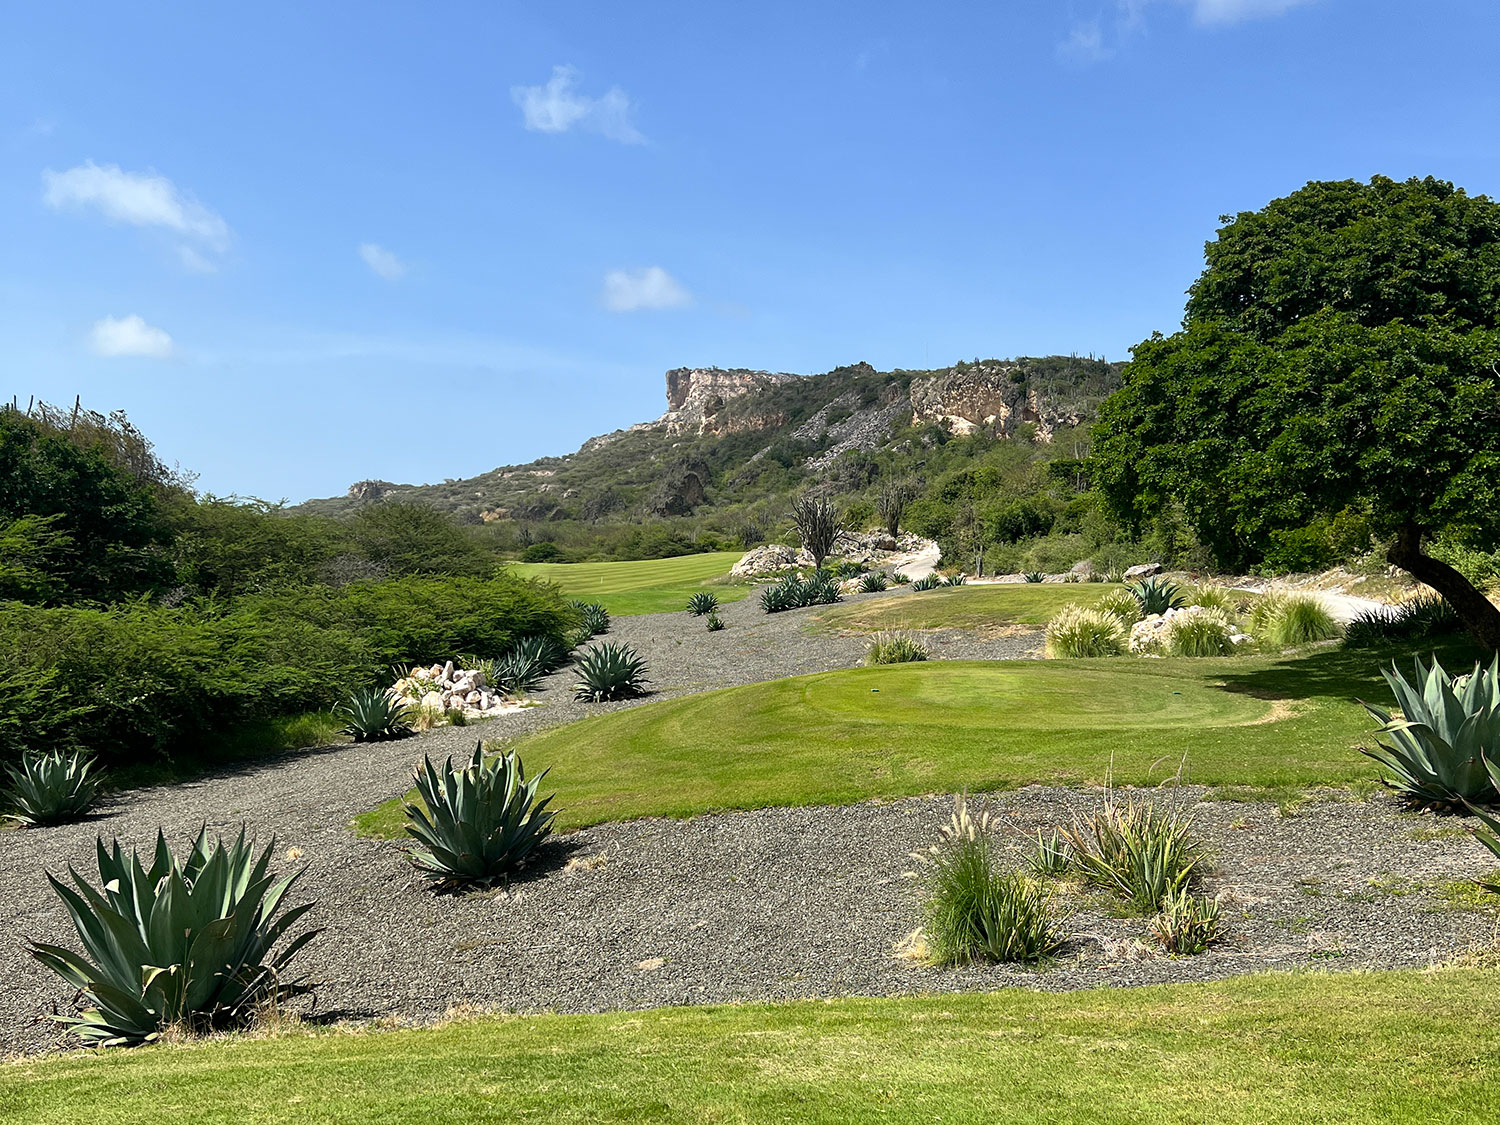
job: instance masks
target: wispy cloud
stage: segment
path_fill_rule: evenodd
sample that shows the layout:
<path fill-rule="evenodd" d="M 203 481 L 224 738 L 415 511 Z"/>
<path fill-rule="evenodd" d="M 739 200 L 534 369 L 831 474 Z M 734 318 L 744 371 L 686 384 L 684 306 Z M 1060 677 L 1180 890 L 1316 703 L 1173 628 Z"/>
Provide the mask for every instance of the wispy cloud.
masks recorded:
<path fill-rule="evenodd" d="M 634 271 L 618 270 L 607 273 L 604 280 L 603 300 L 606 308 L 617 313 L 678 307 L 691 303 L 691 294 L 665 270 L 657 265 Z"/>
<path fill-rule="evenodd" d="M 371 271 L 384 280 L 393 282 L 400 279 L 407 272 L 407 266 L 392 252 L 375 243 L 366 242 L 359 245 L 359 255 Z"/>
<path fill-rule="evenodd" d="M 539 86 L 514 86 L 511 91 L 513 100 L 522 110 L 524 126 L 529 130 L 548 133 L 563 133 L 576 126 L 621 143 L 644 143 L 645 137 L 631 124 L 632 102 L 619 86 L 612 87 L 600 97 L 589 97 L 576 91 L 577 70 L 570 66 L 555 66 L 549 82 Z"/>
<path fill-rule="evenodd" d="M 169 358 L 173 353 L 173 339 L 167 332 L 146 322 L 138 315 L 130 315 L 120 318 L 106 317 L 94 323 L 89 335 L 89 345 L 95 354 L 106 357 L 130 357 Z"/>
<path fill-rule="evenodd" d="M 44 203 L 55 211 L 92 210 L 112 222 L 165 229 L 184 240 L 178 252 L 187 267 L 199 270 L 216 268 L 206 254 L 223 254 L 231 242 L 231 230 L 221 217 L 188 194 L 179 190 L 170 179 L 157 174 L 126 172 L 117 165 L 98 165 L 90 161 L 61 172 L 49 169 L 42 172 Z"/>
<path fill-rule="evenodd" d="M 1260 18 L 1277 16 L 1317 0 L 1114 0 L 1113 4 L 1100 9 L 1094 17 L 1074 19 L 1067 35 L 1057 46 L 1057 57 L 1069 62 L 1086 65 L 1104 61 L 1116 55 L 1128 41 L 1145 31 L 1147 10 L 1167 3 L 1189 10 L 1194 23 L 1202 27 L 1225 26 Z"/>
<path fill-rule="evenodd" d="M 1105 45 L 1103 27 L 1099 17 L 1075 22 L 1067 38 L 1057 45 L 1058 57 L 1081 64 L 1091 64 L 1105 60 L 1115 54 L 1115 48 Z"/>
<path fill-rule="evenodd" d="M 1235 23 L 1258 18 L 1280 15 L 1294 8 L 1313 2 L 1313 0 L 1178 0 L 1179 3 L 1186 3 L 1192 8 L 1195 21 L 1205 25 Z"/>

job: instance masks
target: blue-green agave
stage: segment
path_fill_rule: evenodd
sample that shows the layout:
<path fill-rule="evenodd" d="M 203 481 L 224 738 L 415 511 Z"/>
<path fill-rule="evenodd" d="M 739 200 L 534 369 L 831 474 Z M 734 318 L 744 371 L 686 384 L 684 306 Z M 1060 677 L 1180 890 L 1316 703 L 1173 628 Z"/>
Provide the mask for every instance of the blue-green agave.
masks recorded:
<path fill-rule="evenodd" d="M 81 751 L 25 751 L 18 767 L 7 767 L 12 784 L 6 795 L 12 808 L 11 817 L 25 825 L 38 826 L 58 823 L 80 817 L 91 807 L 97 796 L 98 781 L 91 773 L 94 761 Z"/>

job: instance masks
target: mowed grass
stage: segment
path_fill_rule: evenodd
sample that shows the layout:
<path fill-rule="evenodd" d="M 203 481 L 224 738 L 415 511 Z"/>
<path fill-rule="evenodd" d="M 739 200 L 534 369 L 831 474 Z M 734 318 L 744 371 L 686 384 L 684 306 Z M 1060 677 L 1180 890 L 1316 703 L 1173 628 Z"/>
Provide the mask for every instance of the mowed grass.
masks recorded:
<path fill-rule="evenodd" d="M 1321 1125 L 1332 1122 L 1491 1122 L 1500 1108 L 1492 1061 L 1500 1054 L 1500 973 L 1475 968 L 1371 974 L 1267 974 L 1212 983 L 1051 994 L 1016 989 L 987 994 L 657 1010 L 603 1015 L 478 1018 L 422 1030 L 302 1033 L 31 1060 L 0 1066 L 0 1119 L 33 1125 L 214 1125 L 552 1122 L 797 1123 L 1056 1123 L 1060 1125 Z"/>
<path fill-rule="evenodd" d="M 824 673 L 717 691 L 631 708 L 529 736 L 516 744 L 533 771 L 548 767 L 562 827 L 654 815 L 685 816 L 714 810 L 853 802 L 926 793 L 1005 789 L 1032 783 L 1098 785 L 1110 778 L 1128 786 L 1157 784 L 1184 766 L 1189 782 L 1278 790 L 1372 780 L 1376 767 L 1355 748 L 1370 739 L 1371 721 L 1356 700 L 1388 698 L 1376 655 L 1327 649 L 1298 657 L 969 662 L 938 661 Z M 375 835 L 400 835 L 403 816 L 394 800 L 358 818 L 359 830 Z"/>
<path fill-rule="evenodd" d="M 1073 603 L 1093 605 L 1106 593 L 1122 587 L 1106 584 L 1052 584 L 1008 583 L 984 586 L 969 585 L 914 592 L 905 590 L 885 597 L 838 604 L 818 613 L 814 619 L 818 627 L 847 632 L 874 632 L 886 630 L 962 629 L 982 632 L 1017 625 L 1042 626 L 1064 606 Z"/>
<path fill-rule="evenodd" d="M 740 600 L 748 595 L 749 586 L 714 581 L 725 579 L 733 565 L 742 557 L 742 552 L 716 552 L 655 560 L 562 564 L 511 564 L 510 570 L 522 577 L 539 578 L 555 583 L 569 596 L 602 604 L 612 615 L 625 616 L 682 610 L 691 594 L 709 588 L 723 604 Z"/>

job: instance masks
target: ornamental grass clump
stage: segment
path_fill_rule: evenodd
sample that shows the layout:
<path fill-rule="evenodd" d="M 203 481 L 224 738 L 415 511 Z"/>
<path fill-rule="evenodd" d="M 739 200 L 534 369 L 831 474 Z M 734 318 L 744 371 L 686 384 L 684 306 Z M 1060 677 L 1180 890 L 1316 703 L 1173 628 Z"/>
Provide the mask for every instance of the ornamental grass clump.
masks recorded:
<path fill-rule="evenodd" d="M 278 881 L 269 871 L 276 840 L 257 856 L 242 827 L 236 842 L 208 842 L 206 828 L 198 834 L 185 861 L 176 860 L 159 830 L 152 865 L 147 869 L 136 852 L 126 859 L 117 840 L 107 849 L 101 838 L 96 844 L 99 890 L 69 867 L 72 888 L 50 874 L 47 878 L 62 900 L 85 951 L 81 953 L 44 943 L 30 943 L 29 953 L 77 989 L 87 1008 L 79 1014 L 53 1017 L 91 1045 L 133 1044 L 154 1040 L 170 1026 L 197 1031 L 244 1026 L 259 1007 L 302 990 L 300 982 L 286 980 L 287 964 L 319 931 L 304 931 L 273 952 L 283 937 L 312 907 L 311 903 L 281 910 L 302 869 Z"/>
<path fill-rule="evenodd" d="M 645 677 L 646 663 L 631 646 L 608 643 L 602 643 L 588 648 L 577 658 L 576 665 L 579 681 L 575 686 L 575 699 L 588 702 L 603 702 L 635 697 L 644 694 L 649 680 Z"/>
<path fill-rule="evenodd" d="M 1160 911 L 1151 921 L 1151 933 L 1169 954 L 1176 956 L 1191 956 L 1203 953 L 1221 936 L 1220 904 L 1218 900 L 1183 889 L 1164 898 Z"/>
<path fill-rule="evenodd" d="M 1400 717 L 1361 700 L 1367 712 L 1380 724 L 1376 747 L 1360 747 L 1361 752 L 1377 761 L 1387 773 L 1386 783 L 1414 803 L 1447 807 L 1494 803 L 1500 796 L 1492 763 L 1500 760 L 1500 658 L 1498 654 L 1487 669 L 1477 662 L 1469 674 L 1452 677 L 1434 656 L 1430 665 L 1414 657 L 1414 680 L 1408 681 L 1395 665 L 1381 673 L 1395 696 Z"/>
<path fill-rule="evenodd" d="M 344 702 L 333 708 L 334 717 L 345 721 L 340 733 L 350 735 L 356 743 L 383 741 L 404 737 L 412 733 L 410 702 L 387 690 L 372 688 L 352 692 Z"/>
<path fill-rule="evenodd" d="M 1459 632 L 1464 627 L 1450 605 L 1441 595 L 1421 595 L 1396 605 L 1363 611 L 1357 615 L 1345 626 L 1342 643 L 1345 648 L 1367 648 L 1394 641 L 1425 639 Z"/>
<path fill-rule="evenodd" d="M 1211 607 L 1200 612 L 1187 611 L 1178 613 L 1169 619 L 1164 630 L 1163 646 L 1167 655 L 1182 657 L 1211 657 L 1228 655 L 1236 649 L 1232 638 L 1238 633 L 1235 624 L 1223 610 Z"/>
<path fill-rule="evenodd" d="M 1055 953 L 1065 941 L 1057 920 L 1052 917 L 1050 890 L 1019 871 L 1003 868 L 990 839 L 988 813 L 977 822 L 970 817 L 965 800 L 960 798 L 949 824 L 941 830 L 939 840 L 924 852 L 912 854 L 922 868 L 917 874 L 926 889 L 924 932 L 930 960 L 939 965 L 960 965 L 980 961 L 1035 963 Z"/>
<path fill-rule="evenodd" d="M 1109 613 L 1076 605 L 1066 606 L 1049 621 L 1046 631 L 1045 650 L 1047 656 L 1053 658 L 1086 658 L 1122 655 L 1127 649 L 1128 635 L 1119 618 Z"/>
<path fill-rule="evenodd" d="M 1079 819 L 1062 835 L 1073 851 L 1075 868 L 1091 883 L 1114 892 L 1143 916 L 1158 912 L 1169 897 L 1190 887 L 1207 853 L 1196 832 L 1190 812 L 1180 806 L 1163 809 L 1150 800 L 1132 797 L 1123 805 L 1112 791 L 1101 807 L 1085 818 Z"/>
<path fill-rule="evenodd" d="M 1058 877 L 1066 874 L 1073 862 L 1073 850 L 1059 831 L 1054 828 L 1050 836 L 1044 836 L 1040 828 L 1037 830 L 1036 847 L 1030 855 L 1028 861 L 1033 871 L 1040 876 Z"/>
<path fill-rule="evenodd" d="M 1250 629 L 1256 638 L 1266 644 L 1279 647 L 1295 646 L 1333 639 L 1340 635 L 1341 627 L 1322 600 L 1315 595 L 1273 593 L 1262 596 L 1251 610 Z"/>
<path fill-rule="evenodd" d="M 930 655 L 929 649 L 917 638 L 901 631 L 877 633 L 866 652 L 866 665 L 885 665 L 926 661 Z"/>
<path fill-rule="evenodd" d="M 485 760 L 481 742 L 466 765 L 455 767 L 452 757 L 440 772 L 426 755 L 414 775 L 420 803 L 402 803 L 409 820 L 405 830 L 423 847 L 408 858 L 425 875 L 444 884 L 487 884 L 512 873 L 527 862 L 549 834 L 555 813 L 546 809 L 552 798 L 536 799 L 537 788 L 548 770 L 528 780 L 519 754 L 511 752 Z"/>
<path fill-rule="evenodd" d="M 717 610 L 719 605 L 717 597 L 711 592 L 704 592 L 694 593 L 689 599 L 687 605 L 687 612 L 693 616 L 704 616 Z"/>
<path fill-rule="evenodd" d="M 48 751 L 26 750 L 22 755 L 18 766 L 7 767 L 11 785 L 4 795 L 12 811 L 8 815 L 23 825 L 40 826 L 60 823 L 80 818 L 91 808 L 97 797 L 98 781 L 92 772 L 94 759 L 80 751 Z"/>
<path fill-rule="evenodd" d="M 1124 628 L 1128 630 L 1142 619 L 1141 604 L 1133 594 L 1125 590 L 1115 590 L 1103 596 L 1096 604 L 1094 608 L 1099 611 L 1110 614 L 1119 619 Z"/>

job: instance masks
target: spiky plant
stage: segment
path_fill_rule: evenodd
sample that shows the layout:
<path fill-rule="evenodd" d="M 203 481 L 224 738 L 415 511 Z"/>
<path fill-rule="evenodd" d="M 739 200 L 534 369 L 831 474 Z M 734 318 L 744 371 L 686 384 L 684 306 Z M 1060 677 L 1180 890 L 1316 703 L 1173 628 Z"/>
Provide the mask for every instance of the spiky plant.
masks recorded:
<path fill-rule="evenodd" d="M 1050 658 L 1089 658 L 1121 655 L 1126 651 L 1128 636 L 1119 618 L 1109 613 L 1076 605 L 1064 606 L 1049 622 L 1046 629 L 1045 652 Z"/>
<path fill-rule="evenodd" d="M 710 611 L 706 617 L 706 627 L 708 631 L 719 631 L 725 628 L 724 623 L 716 611 Z"/>
<path fill-rule="evenodd" d="M 601 702 L 634 697 L 643 694 L 649 680 L 645 677 L 646 663 L 631 646 L 605 642 L 589 647 L 577 658 L 576 667 L 580 679 L 575 688 L 575 698 L 582 701 Z"/>
<path fill-rule="evenodd" d="M 1040 571 L 1030 571 L 1022 573 L 1023 581 L 1029 584 L 1035 584 L 1044 583 L 1046 575 Z"/>
<path fill-rule="evenodd" d="M 587 632 L 589 637 L 605 634 L 609 632 L 611 622 L 609 613 L 602 605 L 575 600 L 569 603 L 579 616 L 580 630 Z"/>
<path fill-rule="evenodd" d="M 1252 609 L 1250 619 L 1251 630 L 1258 639 L 1273 646 L 1292 646 L 1332 639 L 1340 635 L 1341 627 L 1322 600 L 1315 595 L 1274 593 L 1261 596 Z"/>
<path fill-rule="evenodd" d="M 1382 673 L 1394 695 L 1401 717 L 1361 701 L 1366 710 L 1381 725 L 1376 733 L 1388 738 L 1360 751 L 1378 762 L 1389 775 L 1386 783 L 1414 802 L 1447 806 L 1490 803 L 1500 798 L 1496 781 L 1486 764 L 1486 759 L 1500 759 L 1500 658 L 1498 654 L 1487 669 L 1477 662 L 1470 674 L 1451 677 L 1434 656 L 1430 665 L 1414 657 L 1415 681 L 1408 681 L 1395 665 Z"/>
<path fill-rule="evenodd" d="M 495 662 L 491 674 L 491 686 L 503 696 L 513 699 L 525 695 L 534 690 L 549 670 L 545 665 L 542 655 L 533 649 L 517 646 L 510 649 Z"/>
<path fill-rule="evenodd" d="M 1222 935 L 1219 900 L 1184 889 L 1165 898 L 1158 913 L 1151 921 L 1152 934 L 1168 953 L 1174 956 L 1190 956 L 1203 953 Z"/>
<path fill-rule="evenodd" d="M 713 593 L 704 591 L 693 594 L 689 599 L 687 605 L 687 612 L 694 616 L 703 616 L 713 612 L 718 608 L 718 600 Z"/>
<path fill-rule="evenodd" d="M 11 784 L 5 795 L 13 811 L 8 815 L 22 824 L 34 826 L 55 824 L 82 817 L 94 803 L 98 790 L 97 778 L 92 775 L 94 760 L 83 752 L 56 750 L 48 751 L 28 750 L 23 753 L 19 765 L 7 767 Z"/>
<path fill-rule="evenodd" d="M 1149 577 L 1126 586 L 1126 590 L 1137 600 L 1143 617 L 1165 613 L 1169 609 L 1180 608 L 1187 604 L 1187 598 L 1181 587 L 1171 580 L 1159 577 Z"/>
<path fill-rule="evenodd" d="M 1044 836 L 1040 828 L 1037 830 L 1036 847 L 1029 857 L 1029 864 L 1035 873 L 1042 876 L 1058 876 L 1064 874 L 1073 863 L 1073 854 L 1070 846 L 1057 829 L 1053 829 L 1051 836 Z"/>
<path fill-rule="evenodd" d="M 352 692 L 346 700 L 334 708 L 334 716 L 345 721 L 340 733 L 351 735 L 356 743 L 382 741 L 403 737 L 411 733 L 410 703 L 387 690 L 371 688 Z"/>
<path fill-rule="evenodd" d="M 567 663 L 569 656 L 569 649 L 563 642 L 548 634 L 533 634 L 517 639 L 506 652 L 510 654 L 518 654 L 525 657 L 545 674 L 555 671 Z"/>
<path fill-rule="evenodd" d="M 763 610 L 767 613 L 780 612 L 799 607 L 803 605 L 804 592 L 802 579 L 797 574 L 788 574 L 776 583 L 767 587 L 761 592 L 760 601 Z"/>
<path fill-rule="evenodd" d="M 32 942 L 28 952 L 78 990 L 88 1007 L 79 1014 L 56 1017 L 73 1033 L 95 1045 L 137 1043 L 154 1039 L 169 1025 L 203 1029 L 243 1024 L 258 1006 L 298 990 L 298 982 L 285 980 L 288 963 L 319 931 L 302 932 L 276 953 L 274 947 L 312 906 L 311 902 L 281 911 L 288 892 L 302 873 L 301 869 L 278 881 L 269 871 L 275 840 L 258 856 L 242 828 L 235 843 L 208 842 L 206 829 L 200 831 L 184 863 L 176 860 L 159 830 L 152 865 L 147 869 L 136 852 L 126 859 L 117 840 L 109 847 L 97 840 L 98 890 L 69 866 L 73 887 L 48 874 L 67 911 L 85 951 L 81 954 L 58 946 Z"/>
<path fill-rule="evenodd" d="M 520 757 L 514 751 L 485 760 L 481 742 L 466 765 L 455 766 L 451 756 L 440 772 L 426 756 L 413 775 L 421 803 L 407 802 L 402 805 L 410 820 L 405 829 L 423 848 L 410 854 L 413 865 L 428 877 L 449 884 L 485 884 L 508 875 L 524 864 L 550 833 L 554 813 L 546 809 L 553 797 L 537 800 L 535 792 L 548 770 L 528 780 Z"/>
<path fill-rule="evenodd" d="M 1111 584 L 1119 584 L 1124 582 L 1124 571 L 1117 567 L 1113 567 L 1108 570 L 1105 575 L 1105 581 Z"/>
<path fill-rule="evenodd" d="M 1123 804 L 1112 791 L 1101 806 L 1086 818 L 1077 819 L 1062 835 L 1073 851 L 1076 869 L 1092 883 L 1115 892 L 1142 915 L 1159 911 L 1167 898 L 1188 888 L 1207 853 L 1196 832 L 1190 811 L 1176 805 L 1163 810 L 1150 800 L 1131 798 Z"/>
<path fill-rule="evenodd" d="M 891 575 L 891 582 L 896 585 L 906 585 L 910 584 L 912 580 L 909 575 L 903 572 L 897 571 Z"/>
<path fill-rule="evenodd" d="M 802 605 L 809 606 L 813 605 L 832 604 L 842 601 L 842 596 L 839 580 L 833 575 L 819 571 L 810 576 L 802 585 Z"/>
<path fill-rule="evenodd" d="M 926 591 L 935 589 L 942 585 L 942 579 L 935 573 L 931 573 L 920 578 L 911 581 L 909 585 L 913 591 Z"/>
<path fill-rule="evenodd" d="M 871 665 L 886 665 L 910 662 L 921 662 L 929 659 L 930 653 L 918 638 L 899 631 L 878 633 L 872 640 L 866 654 L 866 664 Z"/>
<path fill-rule="evenodd" d="M 946 578 L 946 585 L 951 586 L 961 586 L 965 584 L 966 580 L 965 576 L 961 573 L 953 573 Z"/>
<path fill-rule="evenodd" d="M 879 572 L 872 572 L 864 575 L 860 581 L 859 588 L 861 592 L 867 593 L 884 592 L 888 587 L 888 581 L 885 575 Z"/>

